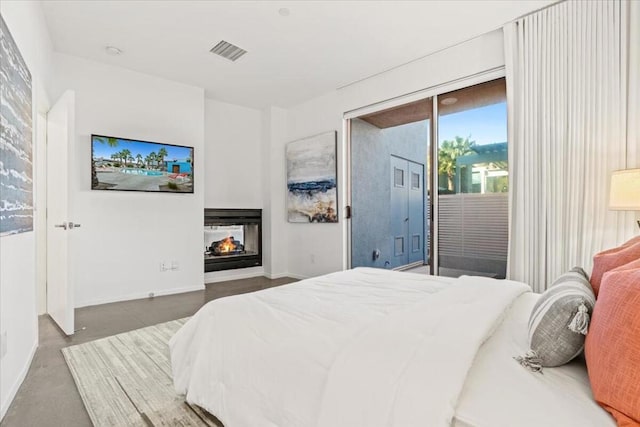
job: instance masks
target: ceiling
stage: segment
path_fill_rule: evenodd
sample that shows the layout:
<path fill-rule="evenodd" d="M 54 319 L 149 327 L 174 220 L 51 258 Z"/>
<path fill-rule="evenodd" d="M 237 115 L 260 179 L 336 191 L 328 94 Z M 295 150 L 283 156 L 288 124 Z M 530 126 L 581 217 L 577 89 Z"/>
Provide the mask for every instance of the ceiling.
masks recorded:
<path fill-rule="evenodd" d="M 505 77 L 467 87 L 454 91 L 438 95 L 438 115 L 442 116 L 506 101 L 506 86 Z M 429 119 L 432 113 L 432 97 L 420 100 L 361 116 L 359 118 L 381 129 L 392 127 Z"/>
<path fill-rule="evenodd" d="M 42 2 L 47 22 L 56 51 L 86 58 L 205 88 L 206 96 L 222 101 L 261 109 L 269 105 L 288 107 L 490 31 L 517 17 L 550 4 L 552 0 L 510 1 L 499 0 L 465 1 L 49 1 Z M 212 54 L 208 51 L 223 39 L 249 52 L 235 63 Z M 105 51 L 105 46 L 114 46 L 122 50 L 122 55 L 110 56 Z M 282 8 L 288 9 L 289 15 L 284 17 L 279 13 Z"/>

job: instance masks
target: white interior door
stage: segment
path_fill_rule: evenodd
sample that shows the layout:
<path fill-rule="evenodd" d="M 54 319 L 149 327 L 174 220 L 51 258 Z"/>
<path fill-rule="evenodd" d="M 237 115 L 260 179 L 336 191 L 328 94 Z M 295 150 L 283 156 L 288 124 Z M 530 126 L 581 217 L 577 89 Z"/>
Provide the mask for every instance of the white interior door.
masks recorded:
<path fill-rule="evenodd" d="M 72 234 L 77 232 L 75 225 L 70 221 L 69 178 L 69 155 L 73 142 L 75 130 L 75 93 L 67 90 L 50 110 L 47 116 L 47 311 L 52 318 L 67 335 L 72 335 L 74 331 L 74 292 L 69 255 Z"/>

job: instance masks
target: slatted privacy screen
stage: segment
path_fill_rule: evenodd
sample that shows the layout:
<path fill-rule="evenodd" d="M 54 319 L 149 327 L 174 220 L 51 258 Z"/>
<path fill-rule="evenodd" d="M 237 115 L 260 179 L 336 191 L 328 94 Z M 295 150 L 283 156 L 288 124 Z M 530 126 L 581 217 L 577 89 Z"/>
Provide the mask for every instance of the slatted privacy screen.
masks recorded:
<path fill-rule="evenodd" d="M 439 195 L 439 235 L 438 246 L 440 254 L 446 256 L 454 256 L 498 260 L 506 260 L 508 247 L 508 193 L 495 193 L 491 194 L 467 194 Z"/>

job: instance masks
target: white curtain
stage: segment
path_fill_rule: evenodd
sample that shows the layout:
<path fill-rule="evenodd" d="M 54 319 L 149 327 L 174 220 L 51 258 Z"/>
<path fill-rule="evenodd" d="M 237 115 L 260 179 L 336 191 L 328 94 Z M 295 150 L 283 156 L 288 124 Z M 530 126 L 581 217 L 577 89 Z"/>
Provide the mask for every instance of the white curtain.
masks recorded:
<path fill-rule="evenodd" d="M 633 1 L 565 1 L 504 26 L 507 82 L 510 178 L 510 208 L 508 278 L 527 282 L 538 292 L 545 290 L 557 276 L 577 265 L 591 271 L 593 254 L 603 249 L 614 246 L 638 233 L 633 213 L 608 211 L 609 180 L 612 170 L 640 167 L 638 131 L 639 50 L 638 35 L 638 3 Z"/>

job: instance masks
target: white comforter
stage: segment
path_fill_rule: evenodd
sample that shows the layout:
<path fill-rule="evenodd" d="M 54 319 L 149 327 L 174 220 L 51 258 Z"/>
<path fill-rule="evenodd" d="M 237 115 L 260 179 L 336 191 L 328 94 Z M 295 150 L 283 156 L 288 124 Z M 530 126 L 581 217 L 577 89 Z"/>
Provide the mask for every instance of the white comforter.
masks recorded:
<path fill-rule="evenodd" d="M 200 310 L 170 341 L 174 383 L 178 392 L 185 394 L 188 402 L 199 405 L 218 417 L 228 427 L 304 427 L 447 426 L 451 424 L 457 400 L 478 349 L 490 335 L 516 297 L 531 289 L 522 283 L 466 276 L 456 280 L 374 269 L 357 269 L 332 274 L 269 290 L 212 301 Z"/>

